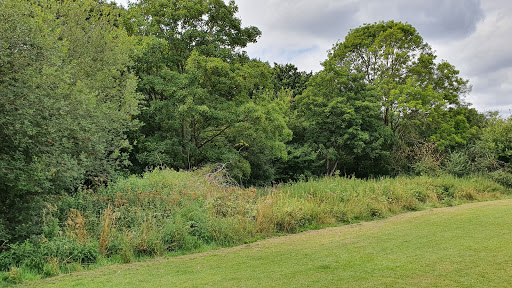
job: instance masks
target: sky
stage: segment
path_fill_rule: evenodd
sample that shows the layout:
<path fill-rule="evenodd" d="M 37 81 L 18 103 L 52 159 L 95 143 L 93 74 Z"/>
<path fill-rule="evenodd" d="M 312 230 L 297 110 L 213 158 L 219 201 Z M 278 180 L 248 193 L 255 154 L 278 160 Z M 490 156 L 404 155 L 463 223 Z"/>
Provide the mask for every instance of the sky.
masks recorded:
<path fill-rule="evenodd" d="M 455 66 L 463 78 L 468 79 L 473 88 L 471 93 L 464 99 L 481 112 L 498 111 L 505 116 L 512 115 L 512 16 L 512 1 L 506 0 L 333 0 L 234 0 L 239 8 L 238 16 L 242 21 L 242 26 L 256 26 L 262 31 L 262 35 L 255 44 L 251 44 L 245 49 L 251 57 L 265 61 L 282 64 L 291 63 L 297 66 L 300 70 L 317 72 L 322 68 L 320 63 L 327 59 L 327 54 L 334 44 L 344 39 L 350 29 L 356 28 L 364 24 L 390 20 L 406 22 L 415 27 L 423 38 L 433 49 L 438 57 L 438 61 L 444 60 Z M 127 0 L 114 0 L 124 6 Z"/>

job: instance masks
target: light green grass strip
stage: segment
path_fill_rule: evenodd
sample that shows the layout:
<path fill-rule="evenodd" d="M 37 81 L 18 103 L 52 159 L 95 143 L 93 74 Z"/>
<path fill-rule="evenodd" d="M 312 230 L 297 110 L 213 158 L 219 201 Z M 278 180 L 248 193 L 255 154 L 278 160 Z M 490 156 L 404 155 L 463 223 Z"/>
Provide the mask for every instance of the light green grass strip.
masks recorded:
<path fill-rule="evenodd" d="M 106 267 L 91 271 L 30 283 L 30 287 L 245 287 L 510 287 L 512 280 L 512 200 L 477 203 L 405 214 L 384 220 L 310 232 L 270 239 L 244 246 L 199 254 L 167 259 L 159 259 L 143 263 Z"/>

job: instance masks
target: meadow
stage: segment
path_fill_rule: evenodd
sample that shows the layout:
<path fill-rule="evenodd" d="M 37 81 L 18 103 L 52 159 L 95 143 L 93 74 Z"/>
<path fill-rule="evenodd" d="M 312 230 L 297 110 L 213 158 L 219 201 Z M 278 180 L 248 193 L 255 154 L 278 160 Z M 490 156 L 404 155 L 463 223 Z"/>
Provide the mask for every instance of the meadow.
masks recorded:
<path fill-rule="evenodd" d="M 178 172 L 168 169 L 146 172 L 142 177 L 131 176 L 120 180 L 94 193 L 87 190 L 71 195 L 63 195 L 54 199 L 45 211 L 44 218 L 45 225 L 43 235 L 18 244 L 11 245 L 11 249 L 0 254 L 0 265 L 3 283 L 15 283 L 97 268 L 103 266 L 141 261 L 156 257 L 181 255 L 250 243 L 266 238 L 304 231 L 384 218 L 406 212 L 455 205 L 468 202 L 508 198 L 509 190 L 493 181 L 481 176 L 461 178 L 447 175 L 435 177 L 403 177 L 362 180 L 353 178 L 333 177 L 312 181 L 283 184 L 265 188 L 242 188 L 230 185 L 222 171 L 210 172 L 203 170 L 192 172 Z"/>
<path fill-rule="evenodd" d="M 33 282 L 26 287 L 509 287 L 511 276 L 512 243 L 510 239 L 512 212 L 512 200 L 495 201 L 475 203 L 454 207 L 435 209 L 404 214 L 387 219 L 313 231 L 269 239 L 238 247 L 179 257 L 160 258 L 142 263 L 106 267 L 91 271 Z"/>

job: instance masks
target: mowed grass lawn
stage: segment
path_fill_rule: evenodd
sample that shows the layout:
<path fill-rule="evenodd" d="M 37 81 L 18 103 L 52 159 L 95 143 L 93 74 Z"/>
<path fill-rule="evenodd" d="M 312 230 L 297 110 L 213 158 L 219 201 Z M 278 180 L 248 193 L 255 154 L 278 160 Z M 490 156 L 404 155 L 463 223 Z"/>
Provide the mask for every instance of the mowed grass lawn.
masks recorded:
<path fill-rule="evenodd" d="M 173 258 L 162 258 L 148 262 L 114 266 L 29 283 L 29 287 L 512 287 L 512 200 L 477 203 L 405 214 L 383 220 L 309 232 L 270 239 L 239 247 Z"/>

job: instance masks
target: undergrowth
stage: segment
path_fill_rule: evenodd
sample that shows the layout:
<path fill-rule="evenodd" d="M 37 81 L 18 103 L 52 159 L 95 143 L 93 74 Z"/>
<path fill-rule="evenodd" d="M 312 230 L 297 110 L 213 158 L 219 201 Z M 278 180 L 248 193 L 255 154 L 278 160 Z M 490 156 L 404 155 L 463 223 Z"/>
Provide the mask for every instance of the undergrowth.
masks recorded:
<path fill-rule="evenodd" d="M 166 169 L 149 172 L 140 177 L 133 176 L 116 182 L 96 192 L 82 191 L 76 194 L 57 197 L 48 207 L 44 215 L 44 235 L 35 236 L 22 243 L 9 245 L 9 249 L 0 254 L 1 279 L 5 283 L 19 283 L 25 280 L 37 279 L 114 263 L 127 263 L 160 255 L 181 254 L 220 247 L 232 246 L 283 233 L 294 233 L 310 229 L 387 217 L 404 212 L 453 205 L 470 201 L 480 201 L 502 198 L 509 192 L 506 188 L 487 178 L 479 176 L 460 178 L 447 175 L 436 177 L 403 177 L 366 180 L 333 177 L 314 181 L 283 184 L 270 188 L 242 188 L 225 185 L 204 171 L 181 172 Z"/>

